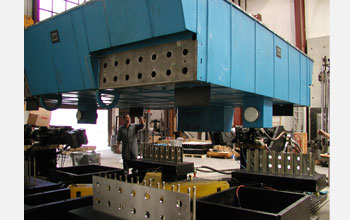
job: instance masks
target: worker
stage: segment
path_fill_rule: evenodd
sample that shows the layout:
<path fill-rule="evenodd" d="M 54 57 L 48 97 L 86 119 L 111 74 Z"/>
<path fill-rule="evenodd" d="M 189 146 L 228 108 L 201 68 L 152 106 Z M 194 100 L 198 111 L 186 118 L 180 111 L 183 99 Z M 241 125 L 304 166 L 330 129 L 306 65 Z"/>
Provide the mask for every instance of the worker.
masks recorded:
<path fill-rule="evenodd" d="M 122 140 L 122 155 L 124 170 L 127 171 L 128 167 L 126 163 L 125 164 L 125 160 L 132 159 L 137 159 L 138 153 L 137 139 L 137 135 L 138 131 L 142 129 L 144 126 L 144 121 L 142 117 L 139 117 L 140 123 L 141 124 L 131 124 L 130 121 L 130 116 L 131 115 L 127 114 L 123 116 L 124 121 L 124 125 L 120 127 L 118 131 L 117 140 L 116 153 L 120 155 L 120 143 Z"/>

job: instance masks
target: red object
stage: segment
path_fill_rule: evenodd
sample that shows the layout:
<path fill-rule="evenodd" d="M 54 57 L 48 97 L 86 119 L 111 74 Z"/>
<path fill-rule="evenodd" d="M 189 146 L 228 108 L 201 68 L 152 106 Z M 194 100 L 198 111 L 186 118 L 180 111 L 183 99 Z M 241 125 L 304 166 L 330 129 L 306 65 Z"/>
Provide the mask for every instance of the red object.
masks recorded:
<path fill-rule="evenodd" d="M 236 191 L 236 197 L 239 198 L 239 197 L 238 193 L 240 188 L 245 187 L 245 185 L 242 185 L 238 186 L 238 187 Z"/>
<path fill-rule="evenodd" d="M 296 47 L 298 48 L 305 53 L 306 53 L 306 42 L 305 23 L 305 5 L 304 0 L 294 0 L 295 21 L 296 39 Z"/>
<path fill-rule="evenodd" d="M 244 125 L 242 123 L 242 109 L 241 107 L 238 107 L 234 108 L 234 126 L 240 125 Z"/>

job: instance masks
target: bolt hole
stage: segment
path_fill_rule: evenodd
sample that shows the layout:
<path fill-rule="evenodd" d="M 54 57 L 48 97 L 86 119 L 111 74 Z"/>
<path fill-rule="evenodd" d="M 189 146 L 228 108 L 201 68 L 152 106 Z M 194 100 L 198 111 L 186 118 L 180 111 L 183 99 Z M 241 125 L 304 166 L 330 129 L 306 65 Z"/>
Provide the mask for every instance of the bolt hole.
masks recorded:
<path fill-rule="evenodd" d="M 123 188 L 119 187 L 118 192 L 121 193 L 122 193 L 122 189 Z"/>
<path fill-rule="evenodd" d="M 123 208 L 124 207 L 120 204 L 118 204 L 118 210 L 122 210 Z"/>
<path fill-rule="evenodd" d="M 163 204 L 164 202 L 164 198 L 162 196 L 160 199 L 160 203 Z"/>
<path fill-rule="evenodd" d="M 149 200 L 150 199 L 150 195 L 147 193 L 145 193 L 145 198 L 144 196 L 145 200 Z"/>
<path fill-rule="evenodd" d="M 147 210 L 145 213 L 145 218 L 150 218 L 150 214 Z"/>
<path fill-rule="evenodd" d="M 154 71 L 152 71 L 151 75 L 153 79 L 156 75 L 156 72 Z"/>
<path fill-rule="evenodd" d="M 153 61 L 157 59 L 157 55 L 155 54 L 156 53 L 152 54 L 151 58 Z"/>
<path fill-rule="evenodd" d="M 126 64 L 128 65 L 130 63 L 130 59 L 128 57 L 126 60 Z"/>
<path fill-rule="evenodd" d="M 131 212 L 131 214 L 136 214 L 136 209 L 134 208 L 130 210 Z"/>
<path fill-rule="evenodd" d="M 108 208 L 109 207 L 111 206 L 111 202 L 109 200 L 107 203 Z"/>
<path fill-rule="evenodd" d="M 171 75 L 171 70 L 169 69 L 166 71 L 166 75 L 169 76 Z"/>
<path fill-rule="evenodd" d="M 135 197 L 136 193 L 133 189 L 131 192 L 131 197 Z"/>
<path fill-rule="evenodd" d="M 119 61 L 115 61 L 114 64 L 115 67 L 117 67 L 119 63 L 117 62 Z"/>
<path fill-rule="evenodd" d="M 103 78 L 103 83 L 106 83 L 107 79 L 105 78 Z"/>
<path fill-rule="evenodd" d="M 126 81 L 130 80 L 129 79 L 129 75 L 126 75 L 125 78 Z"/>
<path fill-rule="evenodd" d="M 138 59 L 138 61 L 140 64 L 143 60 L 143 57 L 141 55 Z"/>
<path fill-rule="evenodd" d="M 184 74 L 187 74 L 188 70 L 185 66 L 182 70 L 183 75 Z"/>
<path fill-rule="evenodd" d="M 138 73 L 138 77 L 137 75 L 138 79 L 140 79 L 142 78 L 142 73 Z"/>
<path fill-rule="evenodd" d="M 107 68 L 107 63 L 104 63 L 104 68 Z"/>
<path fill-rule="evenodd" d="M 188 53 L 188 49 L 185 48 L 183 51 L 183 55 L 186 56 Z"/>
<path fill-rule="evenodd" d="M 172 56 L 172 52 L 170 51 L 168 51 L 166 55 L 168 57 L 166 58 L 171 58 Z"/>
<path fill-rule="evenodd" d="M 113 79 L 115 83 L 117 80 L 117 76 L 113 76 L 115 77 Z"/>
<path fill-rule="evenodd" d="M 182 206 L 182 201 L 181 200 L 177 200 L 176 202 L 176 206 L 177 208 L 181 208 Z"/>

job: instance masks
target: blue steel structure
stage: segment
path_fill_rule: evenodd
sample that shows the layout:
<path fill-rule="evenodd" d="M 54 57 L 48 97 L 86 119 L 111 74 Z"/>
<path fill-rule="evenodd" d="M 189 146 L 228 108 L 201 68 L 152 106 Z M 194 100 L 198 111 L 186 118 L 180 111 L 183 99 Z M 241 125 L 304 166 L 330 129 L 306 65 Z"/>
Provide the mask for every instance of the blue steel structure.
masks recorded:
<path fill-rule="evenodd" d="M 189 106 L 179 108 L 179 130 L 186 130 L 186 121 L 192 120 L 187 113 L 196 110 L 200 118 L 199 121 L 210 118 L 210 123 L 192 126 L 192 131 L 229 130 L 232 124 L 226 122 L 232 119 L 233 107 L 237 106 L 257 108 L 260 112 L 258 121 L 251 123 L 244 120 L 244 127 L 272 127 L 272 104 L 293 104 L 299 106 L 308 106 L 310 102 L 310 90 L 313 62 L 309 57 L 269 29 L 260 22 L 227 0 L 97 0 L 91 1 L 25 29 L 24 38 L 24 57 L 25 75 L 31 95 L 35 97 L 44 97 L 50 94 L 62 94 L 62 104 L 78 104 L 78 109 L 97 108 L 95 95 L 98 90 L 97 100 L 102 107 L 108 107 L 102 103 L 114 102 L 110 107 L 178 108 L 174 100 L 174 88 L 179 87 L 210 86 L 210 103 L 207 107 Z M 179 83 L 154 84 L 152 87 L 132 86 L 120 88 L 114 87 L 108 91 L 100 89 L 100 79 L 101 57 L 119 53 L 139 48 L 150 47 L 187 39 L 196 41 L 196 64 L 195 80 Z M 222 126 L 212 126 L 215 121 L 221 122 Z M 105 93 L 99 101 L 100 93 Z M 114 94 L 118 97 L 113 100 Z M 226 113 L 229 108 L 231 113 Z"/>

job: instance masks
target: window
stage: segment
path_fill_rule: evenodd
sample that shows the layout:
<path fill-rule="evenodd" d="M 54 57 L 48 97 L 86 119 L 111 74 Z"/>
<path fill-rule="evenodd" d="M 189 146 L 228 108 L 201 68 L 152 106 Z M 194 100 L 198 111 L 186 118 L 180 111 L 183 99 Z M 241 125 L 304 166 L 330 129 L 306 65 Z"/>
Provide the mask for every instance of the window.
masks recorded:
<path fill-rule="evenodd" d="M 48 18 L 58 14 L 62 12 L 70 9 L 77 6 L 78 5 L 88 1 L 90 0 L 39 0 L 39 21 L 41 21 Z"/>

